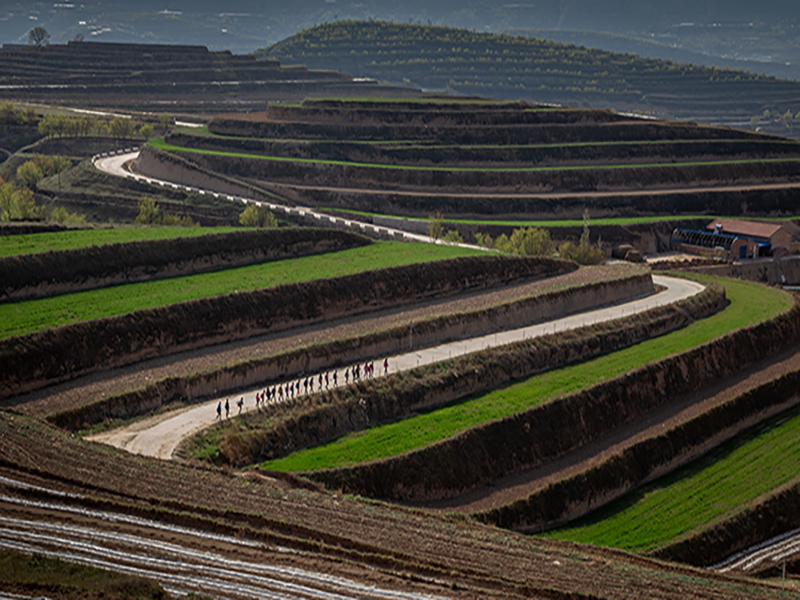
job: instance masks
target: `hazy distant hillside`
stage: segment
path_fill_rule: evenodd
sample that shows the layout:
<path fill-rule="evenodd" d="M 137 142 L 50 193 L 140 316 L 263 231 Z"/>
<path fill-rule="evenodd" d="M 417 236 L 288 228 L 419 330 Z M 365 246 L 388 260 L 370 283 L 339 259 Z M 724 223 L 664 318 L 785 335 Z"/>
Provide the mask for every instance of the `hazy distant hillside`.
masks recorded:
<path fill-rule="evenodd" d="M 394 21 L 465 27 L 479 31 L 500 32 L 513 29 L 603 32 L 627 36 L 630 46 L 602 48 L 634 52 L 643 39 L 655 42 L 667 53 L 658 55 L 678 61 L 687 60 L 681 51 L 709 57 L 703 64 L 739 66 L 735 59 L 751 60 L 752 70 L 800 78 L 800 71 L 790 71 L 800 64 L 800 32 L 795 9 L 785 0 L 765 0 L 756 3 L 749 0 L 675 0 L 668 2 L 649 0 L 516 0 L 491 1 L 471 0 L 360 0 L 354 3 L 347 0 L 229 0 L 223 4 L 217 0 L 94 0 L 51 2 L 40 0 L 14 0 L 0 3 L 0 42 L 25 42 L 29 28 L 40 24 L 49 30 L 55 42 L 63 43 L 81 35 L 88 41 L 103 41 L 195 44 L 242 53 L 265 47 L 314 25 L 345 19 Z M 590 47 L 597 44 L 582 40 L 579 32 L 573 40 Z M 780 72 L 773 70 L 773 65 L 782 65 Z"/>
<path fill-rule="evenodd" d="M 702 67 L 556 43 L 530 37 L 478 33 L 464 29 L 379 22 L 337 22 L 306 30 L 258 54 L 278 59 L 285 64 L 305 64 L 312 68 L 335 69 L 359 76 L 368 76 L 395 83 L 404 82 L 413 86 L 502 99 L 525 99 L 530 101 L 648 111 L 667 117 L 692 117 L 712 121 L 739 120 L 741 125 L 765 109 L 783 114 L 788 110 L 794 115 L 800 110 L 800 82 L 780 80 L 748 72 Z"/>

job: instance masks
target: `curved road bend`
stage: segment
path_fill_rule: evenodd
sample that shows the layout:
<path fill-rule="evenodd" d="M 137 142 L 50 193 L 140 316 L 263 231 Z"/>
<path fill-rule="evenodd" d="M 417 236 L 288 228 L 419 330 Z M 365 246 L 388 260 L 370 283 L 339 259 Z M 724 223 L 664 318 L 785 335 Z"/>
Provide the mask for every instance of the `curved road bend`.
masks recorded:
<path fill-rule="evenodd" d="M 209 191 L 194 187 L 157 179 L 132 172 L 125 168 L 126 164 L 138 157 L 139 149 L 123 151 L 119 154 L 108 156 L 94 156 L 92 161 L 95 168 L 109 174 L 136 180 L 160 186 L 191 191 L 219 198 L 226 198 L 231 201 L 254 204 L 267 207 L 271 210 L 297 216 L 314 218 L 321 221 L 326 221 L 333 225 L 350 230 L 357 229 L 365 233 L 373 232 L 378 234 L 392 236 L 398 239 L 428 243 L 444 244 L 445 242 L 431 238 L 425 235 L 416 234 L 388 227 L 369 224 L 318 212 L 308 207 L 300 206 L 289 206 L 266 201 L 260 201 L 244 197 Z M 465 247 L 487 249 L 465 244 L 457 244 Z"/>
<path fill-rule="evenodd" d="M 625 303 L 573 315 L 548 322 L 522 328 L 450 343 L 388 357 L 389 372 L 394 373 L 445 360 L 449 358 L 548 334 L 611 320 L 675 302 L 693 296 L 702 290 L 703 286 L 697 283 L 677 278 L 653 276 L 654 283 L 665 288 L 659 293 Z M 238 414 L 236 403 L 240 398 L 244 400 L 244 412 L 255 410 L 255 395 L 266 387 L 294 380 L 264 382 L 264 386 L 229 396 L 224 396 L 196 405 L 138 421 L 128 426 L 103 432 L 89 437 L 90 440 L 109 444 L 133 453 L 165 459 L 170 459 L 181 441 L 213 424 L 216 417 L 217 403 L 230 399 L 231 417 Z M 329 372 L 329 385 L 333 386 L 334 371 L 340 385 L 345 383 L 344 368 Z M 383 374 L 383 356 L 375 361 L 375 369 L 377 376 Z M 314 389 L 319 390 L 319 373 L 313 375 L 315 382 Z M 411 343 L 413 344 L 413 324 L 410 328 Z"/>

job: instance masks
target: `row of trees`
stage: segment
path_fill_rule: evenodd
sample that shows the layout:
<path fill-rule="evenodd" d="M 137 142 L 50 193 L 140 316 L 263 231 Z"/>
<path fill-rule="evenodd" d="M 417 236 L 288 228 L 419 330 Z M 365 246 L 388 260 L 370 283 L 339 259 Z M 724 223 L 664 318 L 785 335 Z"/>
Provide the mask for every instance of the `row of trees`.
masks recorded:
<path fill-rule="evenodd" d="M 58 223 L 81 223 L 86 221 L 85 215 L 69 212 L 63 207 L 54 207 L 48 215 L 46 206 L 36 204 L 32 190 L 27 187 L 20 187 L 11 182 L 5 182 L 0 178 L 0 222 L 40 220 L 47 220 Z"/>
<path fill-rule="evenodd" d="M 153 124 L 139 124 L 128 118 L 117 117 L 109 121 L 104 119 L 92 119 L 85 117 L 67 117 L 62 114 L 48 114 L 43 117 L 38 125 L 39 133 L 46 137 L 85 137 L 92 134 L 103 136 L 110 136 L 117 140 L 131 139 L 139 135 L 146 141 L 152 137 L 154 132 Z"/>
<path fill-rule="evenodd" d="M 596 244 L 590 243 L 589 215 L 587 210 L 583 212 L 583 230 L 578 244 L 568 241 L 557 244 L 553 241 L 548 230 L 534 227 L 518 228 L 513 231 L 510 237 L 504 234 L 493 240 L 489 234 L 476 233 L 476 238 L 478 245 L 497 250 L 501 252 L 526 256 L 549 256 L 553 255 L 585 265 L 602 263 L 605 259 L 605 255 L 601 248 L 602 242 L 599 238 Z"/>
<path fill-rule="evenodd" d="M 0 125 L 32 125 L 36 123 L 37 117 L 35 110 L 31 107 L 27 107 L 26 109 L 18 108 L 15 104 L 10 101 L 0 102 Z"/>

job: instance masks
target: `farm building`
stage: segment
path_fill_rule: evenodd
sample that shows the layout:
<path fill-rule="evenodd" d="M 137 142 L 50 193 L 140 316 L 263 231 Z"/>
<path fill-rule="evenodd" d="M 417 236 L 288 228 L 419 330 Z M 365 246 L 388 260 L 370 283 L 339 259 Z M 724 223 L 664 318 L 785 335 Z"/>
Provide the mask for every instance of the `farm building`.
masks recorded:
<path fill-rule="evenodd" d="M 678 251 L 729 260 L 784 255 L 799 252 L 800 246 L 798 240 L 800 229 L 792 223 L 769 223 L 730 219 L 715 219 L 706 226 L 706 230 L 674 229 L 671 240 L 671 247 Z"/>
<path fill-rule="evenodd" d="M 790 253 L 793 249 L 792 242 L 797 233 L 797 227 L 790 223 L 769 223 L 730 219 L 715 219 L 705 227 L 708 231 L 736 236 L 759 242 L 764 249 L 768 244 L 772 254 Z"/>
<path fill-rule="evenodd" d="M 726 233 L 719 233 L 692 229 L 676 228 L 673 232 L 671 238 L 671 249 L 681 252 L 728 260 L 757 257 L 768 253 L 768 248 L 763 248 L 761 243 L 756 241 Z"/>

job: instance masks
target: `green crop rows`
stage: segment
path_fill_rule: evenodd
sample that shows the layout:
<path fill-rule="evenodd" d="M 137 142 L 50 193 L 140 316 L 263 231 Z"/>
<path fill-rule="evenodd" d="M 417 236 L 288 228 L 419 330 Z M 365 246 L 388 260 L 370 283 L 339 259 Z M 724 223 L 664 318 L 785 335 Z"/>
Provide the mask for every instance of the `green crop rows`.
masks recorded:
<path fill-rule="evenodd" d="M 157 307 L 196 299 L 266 288 L 284 284 L 334 277 L 383 268 L 481 254 L 481 251 L 443 245 L 384 242 L 364 247 L 326 254 L 265 263 L 209 273 L 123 285 L 23 302 L 0 304 L 0 338 L 29 333 L 66 324 L 123 314 L 137 310 Z"/>
<path fill-rule="evenodd" d="M 546 533 L 546 537 L 620 548 L 639 552 L 659 547 L 679 540 L 689 534 L 733 515 L 763 495 L 798 479 L 800 459 L 800 414 L 755 436 L 744 436 L 721 447 L 707 456 L 604 508 L 572 525 Z"/>
<path fill-rule="evenodd" d="M 735 329 L 768 319 L 790 307 L 791 300 L 787 294 L 752 283 L 733 280 L 723 280 L 730 305 L 720 313 L 675 332 L 581 364 L 554 370 L 485 394 L 398 422 L 347 435 L 331 443 L 297 452 L 285 458 L 264 463 L 263 468 L 286 471 L 304 471 L 352 465 L 394 456 L 430 445 L 473 427 L 530 409 L 549 400 L 584 389 L 663 358 L 695 347 Z M 708 283 L 712 278 L 697 278 Z"/>
<path fill-rule="evenodd" d="M 745 159 L 696 161 L 686 161 L 655 163 L 612 164 L 517 167 L 488 167 L 484 168 L 472 167 L 444 167 L 413 165 L 397 165 L 377 163 L 359 163 L 346 161 L 263 155 L 239 152 L 199 149 L 172 145 L 159 140 L 147 142 L 151 147 L 168 152 L 184 152 L 236 158 L 243 158 L 279 162 L 292 162 L 302 164 L 316 164 L 365 168 L 419 171 L 448 172 L 502 172 L 506 173 L 525 172 L 585 171 L 610 169 L 623 170 L 642 168 L 688 167 L 785 163 L 800 163 L 800 157 L 785 158 Z"/>
<path fill-rule="evenodd" d="M 0 236 L 0 257 L 54 251 L 60 251 L 87 247 L 147 240 L 155 240 L 179 238 L 230 232 L 242 229 L 230 227 L 210 227 L 206 228 L 196 227 L 129 227 L 110 229 L 80 229 L 68 231 Z"/>

